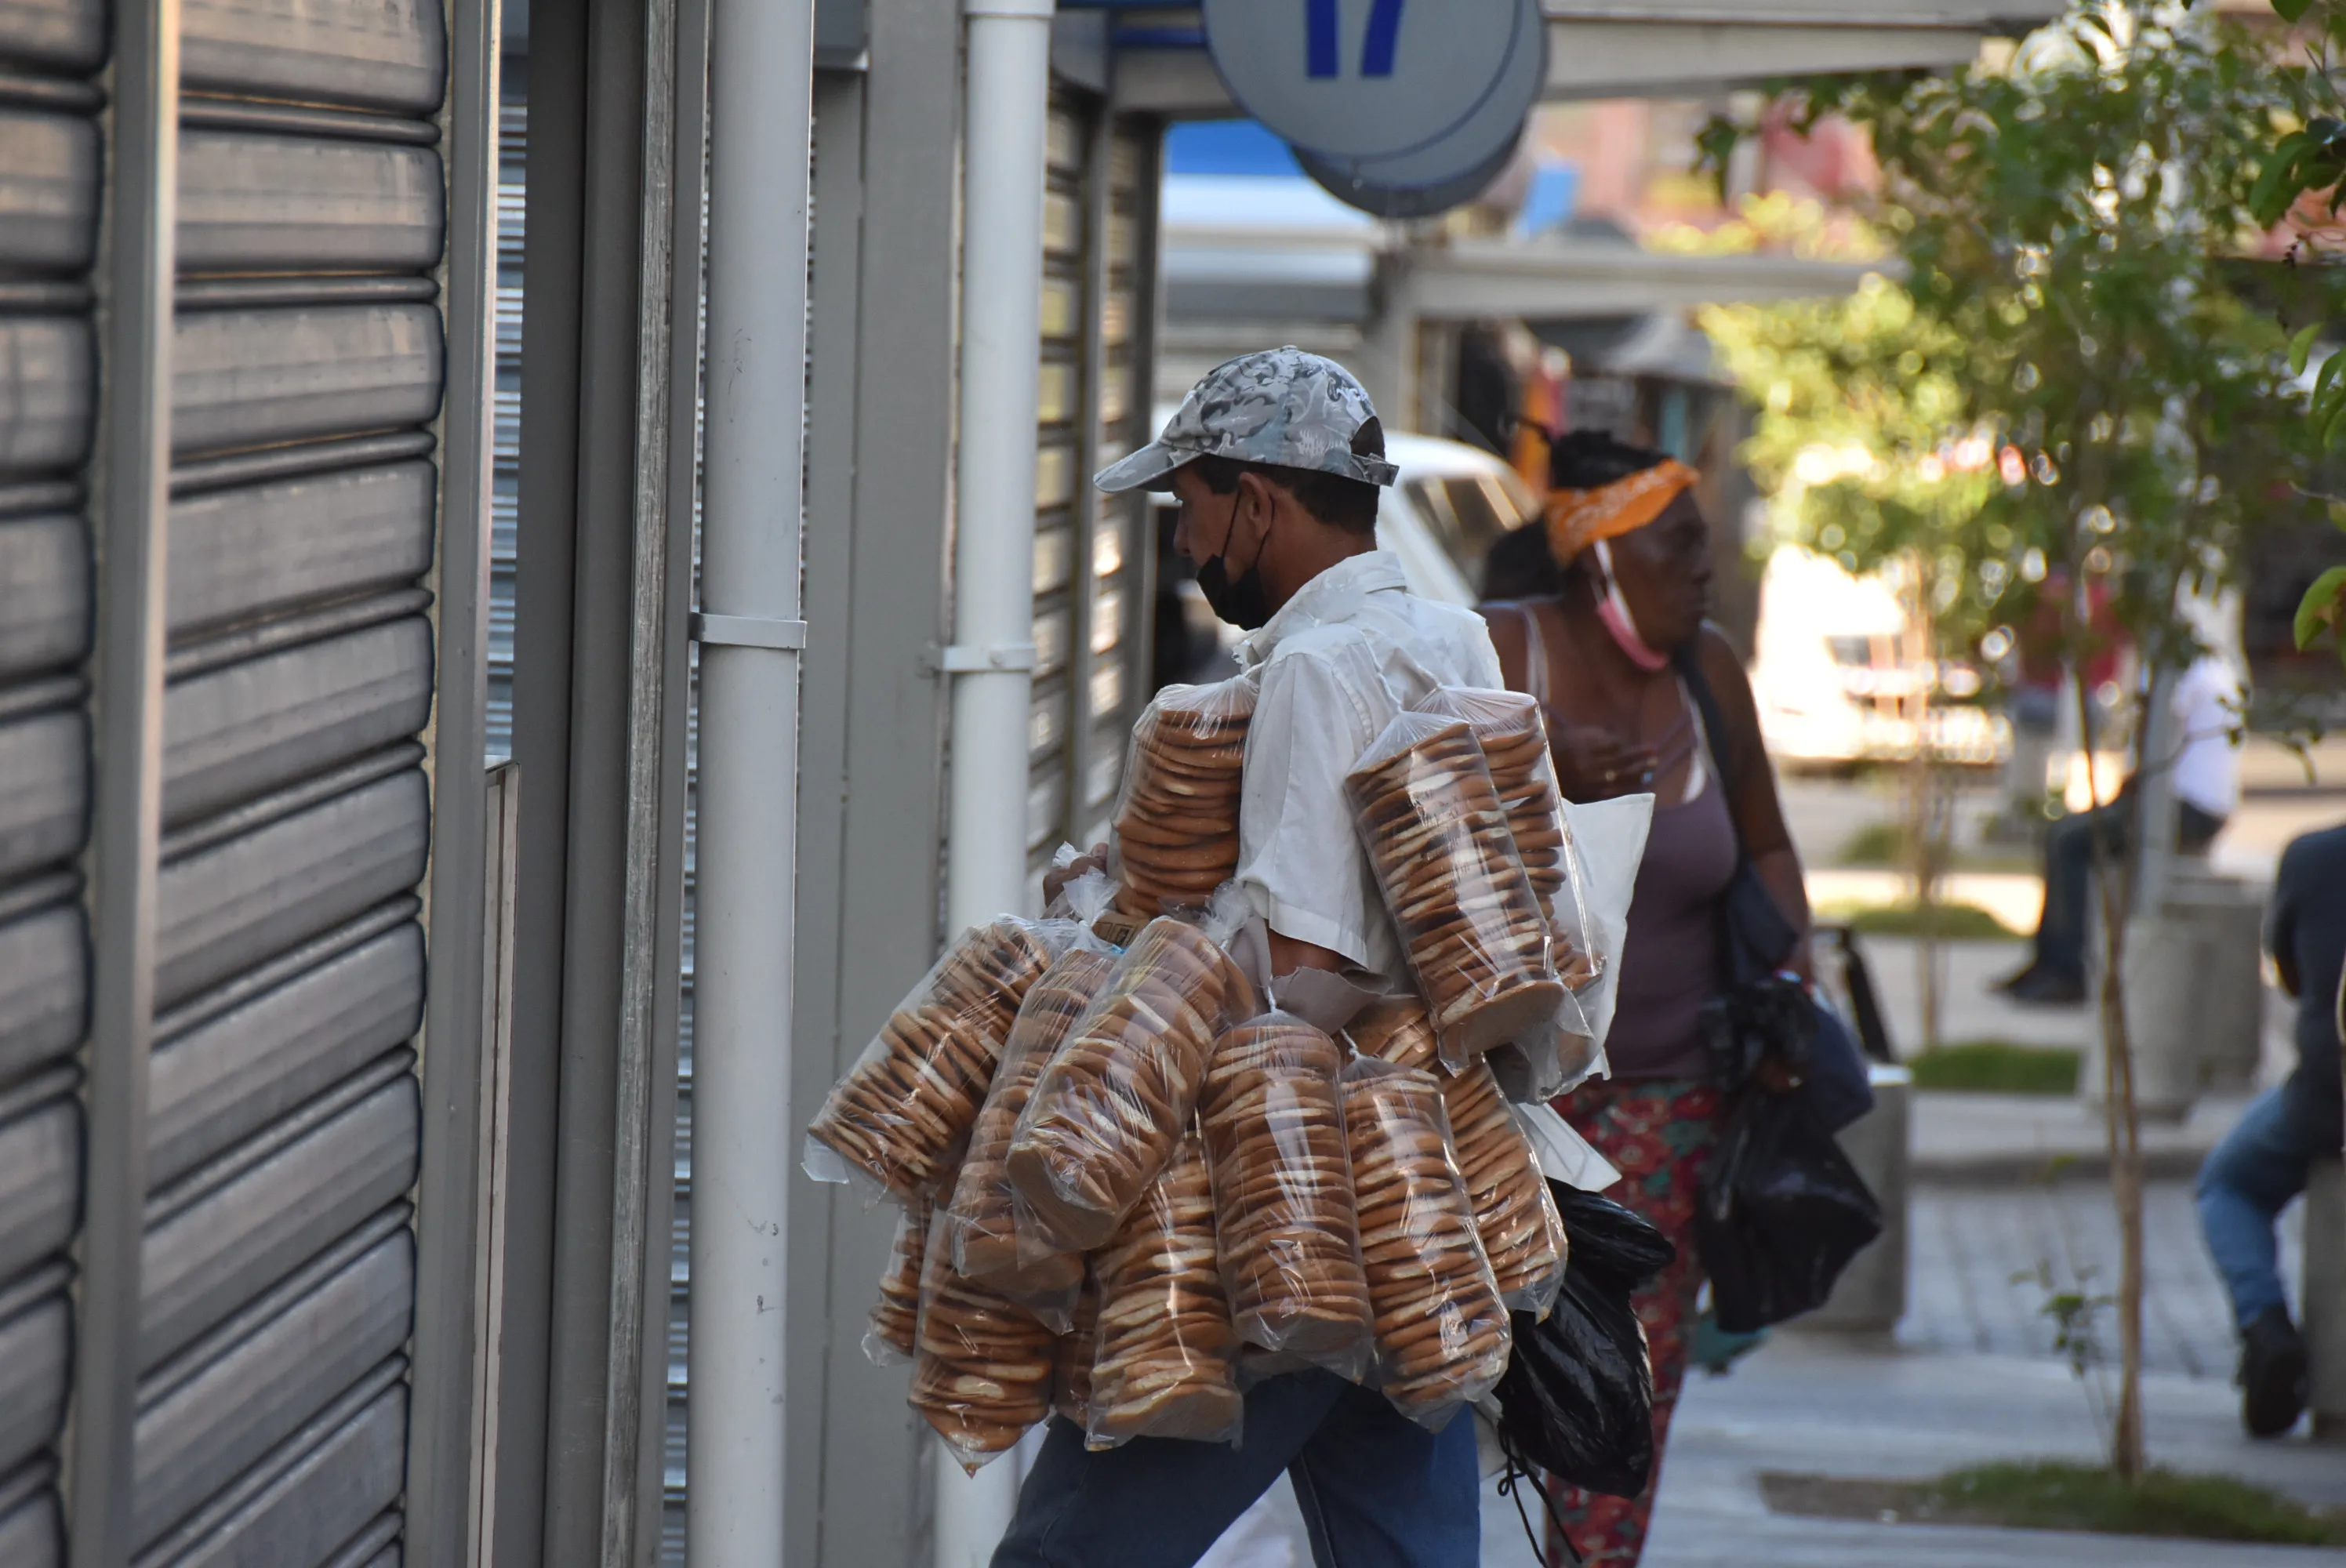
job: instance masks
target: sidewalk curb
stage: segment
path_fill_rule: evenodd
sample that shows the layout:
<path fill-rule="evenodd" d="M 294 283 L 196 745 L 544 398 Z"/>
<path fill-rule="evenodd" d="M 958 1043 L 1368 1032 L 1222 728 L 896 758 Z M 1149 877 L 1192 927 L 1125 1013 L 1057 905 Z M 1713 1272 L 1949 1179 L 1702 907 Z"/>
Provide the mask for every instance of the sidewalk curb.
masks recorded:
<path fill-rule="evenodd" d="M 2096 1150 L 2090 1153 L 2053 1151 L 2005 1151 L 1911 1156 L 1910 1175 L 1912 1184 L 1956 1186 L 2028 1186 L 2071 1180 L 2107 1180 L 2111 1163 L 2106 1151 Z M 2142 1160 L 2145 1180 L 2172 1181 L 2194 1179 L 2209 1151 L 2188 1148 L 2163 1147 L 2143 1151 Z"/>

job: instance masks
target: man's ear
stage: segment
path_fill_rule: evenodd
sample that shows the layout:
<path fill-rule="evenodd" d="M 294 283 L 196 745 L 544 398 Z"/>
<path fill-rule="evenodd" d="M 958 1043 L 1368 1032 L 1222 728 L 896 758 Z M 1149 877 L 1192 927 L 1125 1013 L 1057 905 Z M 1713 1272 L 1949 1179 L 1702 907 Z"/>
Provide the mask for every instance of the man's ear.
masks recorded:
<path fill-rule="evenodd" d="M 1238 520 L 1243 534 L 1254 539 L 1258 552 L 1267 539 L 1280 498 L 1279 489 L 1261 474 L 1248 470 L 1239 475 Z"/>

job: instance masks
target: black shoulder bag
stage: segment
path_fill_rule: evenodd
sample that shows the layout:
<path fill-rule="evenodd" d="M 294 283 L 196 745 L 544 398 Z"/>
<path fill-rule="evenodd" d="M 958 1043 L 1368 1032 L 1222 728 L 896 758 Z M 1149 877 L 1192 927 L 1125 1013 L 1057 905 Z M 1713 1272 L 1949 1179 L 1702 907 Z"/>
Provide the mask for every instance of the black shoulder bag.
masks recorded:
<path fill-rule="evenodd" d="M 1879 1207 L 1831 1135 L 1872 1106 L 1864 1059 L 1843 1024 L 1783 970 L 1799 937 L 1759 878 L 1738 828 L 1737 870 L 1721 904 L 1722 942 L 1729 989 L 1703 1007 L 1703 1024 L 1714 1073 L 1733 1101 L 1726 1127 L 1703 1177 L 1696 1235 L 1720 1329 L 1747 1334 L 1821 1306 L 1846 1264 L 1881 1233 Z M 1690 651 L 1678 667 L 1713 741 L 1709 754 L 1732 807 L 1726 728 L 1715 697 Z M 1754 1074 L 1771 1059 L 1791 1072 L 1796 1084 L 1786 1093 L 1770 1092 Z"/>

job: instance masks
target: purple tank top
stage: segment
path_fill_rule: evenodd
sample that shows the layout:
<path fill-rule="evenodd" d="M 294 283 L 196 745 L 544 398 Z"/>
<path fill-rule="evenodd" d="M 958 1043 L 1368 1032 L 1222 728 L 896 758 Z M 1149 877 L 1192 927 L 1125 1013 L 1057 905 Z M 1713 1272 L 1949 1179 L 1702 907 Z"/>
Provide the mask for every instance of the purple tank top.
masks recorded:
<path fill-rule="evenodd" d="M 1606 1049 L 1616 1078 L 1703 1078 L 1708 1070 L 1698 1021 L 1701 1006 L 1722 989 L 1718 904 L 1732 879 L 1738 863 L 1736 838 L 1723 790 L 1713 769 L 1695 799 L 1657 809 L 1637 879 L 1621 954 L 1617 1006 Z"/>
<path fill-rule="evenodd" d="M 1615 1013 L 1606 1047 L 1614 1077 L 1625 1079 L 1704 1078 L 1708 1072 L 1698 1021 L 1702 1004 L 1723 990 L 1718 908 L 1739 864 L 1737 837 L 1716 767 L 1706 754 L 1704 788 L 1693 799 L 1657 808 L 1635 885 L 1621 952 Z M 1548 659 L 1538 618 L 1530 605 L 1503 602 L 1486 607 L 1514 611 L 1525 636 L 1527 690 L 1545 709 L 1549 705 Z M 1705 743 L 1688 699 L 1686 729 L 1671 733 L 1687 750 Z M 1677 759 L 1678 747 L 1672 747 L 1662 771 Z"/>

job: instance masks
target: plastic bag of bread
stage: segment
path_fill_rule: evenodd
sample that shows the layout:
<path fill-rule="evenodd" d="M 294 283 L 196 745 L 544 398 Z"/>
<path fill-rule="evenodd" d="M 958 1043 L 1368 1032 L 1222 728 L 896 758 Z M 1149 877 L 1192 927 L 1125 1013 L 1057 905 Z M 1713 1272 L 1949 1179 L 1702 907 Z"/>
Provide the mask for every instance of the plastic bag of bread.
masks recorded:
<path fill-rule="evenodd" d="M 869 1360 L 881 1367 L 911 1361 L 915 1353 L 923 1264 L 928 1233 L 933 1219 L 933 1202 L 923 1194 L 898 1211 L 890 1255 L 879 1282 L 879 1292 L 862 1346 Z"/>
<path fill-rule="evenodd" d="M 1093 1369 L 1096 1355 L 1099 1302 L 1097 1287 L 1087 1268 L 1069 1329 L 1059 1337 L 1056 1347 L 1054 1390 L 1054 1411 L 1079 1427 L 1089 1428 Z"/>
<path fill-rule="evenodd" d="M 1157 917 L 1139 932 L 1089 1010 L 1042 1072 L 1014 1132 L 1006 1166 L 1015 1194 L 1020 1253 L 1085 1252 L 1105 1244 L 1158 1174 L 1190 1125 L 1214 1041 L 1230 1023 L 1258 1012 L 1251 983 L 1221 946 L 1252 914 L 1242 891 L 1233 885 L 1217 893 L 1211 910 L 1201 917 Z"/>
<path fill-rule="evenodd" d="M 1243 1403 L 1232 1372 L 1238 1346 L 1217 1270 L 1214 1204 L 1202 1143 L 1193 1130 L 1180 1137 L 1171 1158 L 1109 1244 L 1092 1259 L 1100 1303 L 1086 1432 L 1089 1447 L 1106 1449 L 1142 1436 L 1237 1442 L 1242 1423 Z"/>
<path fill-rule="evenodd" d="M 1071 921 L 1029 921 L 1006 916 L 964 932 L 905 998 L 828 1096 L 809 1128 L 803 1165 L 809 1176 L 828 1183 L 866 1178 L 903 1202 L 935 1186 L 942 1173 L 959 1155 L 992 1082 L 999 1053 L 1027 992 L 1076 932 Z"/>
<path fill-rule="evenodd" d="M 1362 1267 L 1338 1087 L 1344 1058 L 1335 1041 L 1300 1018 L 1273 1011 L 1222 1033 L 1208 1068 L 1198 1112 L 1215 1195 L 1221 1278 L 1235 1329 L 1248 1345 L 1290 1354 L 1298 1365 L 1318 1365 L 1356 1381 L 1365 1370 L 1372 1349 L 1372 1329 Z"/>
<path fill-rule="evenodd" d="M 1568 990 L 1577 993 L 1598 979 L 1608 958 L 1594 943 L 1586 911 L 1586 877 L 1563 808 L 1540 704 L 1527 694 L 1492 688 L 1440 687 L 1416 704 L 1414 711 L 1466 721 L 1474 730 L 1527 876 L 1550 921 L 1552 967 Z M 1567 1006 L 1560 1015 L 1568 1022 L 1582 1022 L 1578 1008 Z"/>
<path fill-rule="evenodd" d="M 1514 844 L 1507 819 L 1471 726 L 1464 720 L 1406 711 L 1396 718 L 1355 763 L 1345 783 L 1360 834 L 1421 993 L 1429 1005 L 1444 1061 L 1459 1064 L 1554 1019 L 1566 994 L 1549 962 L 1548 922 Z"/>
<path fill-rule="evenodd" d="M 1168 686 L 1158 692 L 1136 721 L 1111 828 L 1110 872 L 1118 884 L 1111 916 L 1128 931 L 1169 910 L 1203 906 L 1236 871 L 1239 860 L 1238 821 L 1247 735 L 1256 705 L 1256 686 L 1243 676 L 1213 684 Z"/>
<path fill-rule="evenodd" d="M 1504 1305 L 1544 1318 L 1563 1288 L 1569 1240 L 1533 1145 L 1503 1095 L 1488 1062 L 1475 1062 L 1454 1073 L 1438 1067 L 1434 1038 L 1423 1003 L 1413 998 L 1392 998 L 1373 1004 L 1352 1022 L 1346 1031 L 1356 1051 L 1406 1067 L 1432 1072 L 1437 1079 L 1456 1165 L 1465 1186 L 1476 1228 Z"/>
<path fill-rule="evenodd" d="M 1364 1267 L 1375 1319 L 1378 1382 L 1397 1410 L 1431 1429 L 1441 1429 L 1463 1406 L 1488 1393 L 1506 1369 L 1512 1346 L 1510 1321 L 1479 1239 L 1464 1183 L 1452 1155 L 1439 1086 L 1432 1074 L 1363 1056 L 1348 1066 L 1342 1079 L 1343 1106 L 1355 1186 Z"/>
<path fill-rule="evenodd" d="M 1086 935 L 1061 955 L 1030 990 L 1006 1039 L 992 1086 L 972 1130 L 969 1146 L 946 1208 L 946 1227 L 956 1268 L 1032 1309 L 1049 1326 L 1065 1329 L 1084 1278 L 1081 1254 L 1057 1250 L 1020 1257 L 1007 1162 L 1013 1133 L 1039 1078 L 1117 968 L 1117 958 L 1106 944 Z"/>
<path fill-rule="evenodd" d="M 1032 1314 L 986 1287 L 961 1277 L 954 1268 L 940 1211 L 926 1239 L 922 1273 L 921 1308 L 909 1400 L 971 1473 L 1016 1443 L 1025 1431 L 1049 1415 L 1056 1356 L 1056 1336 Z"/>

